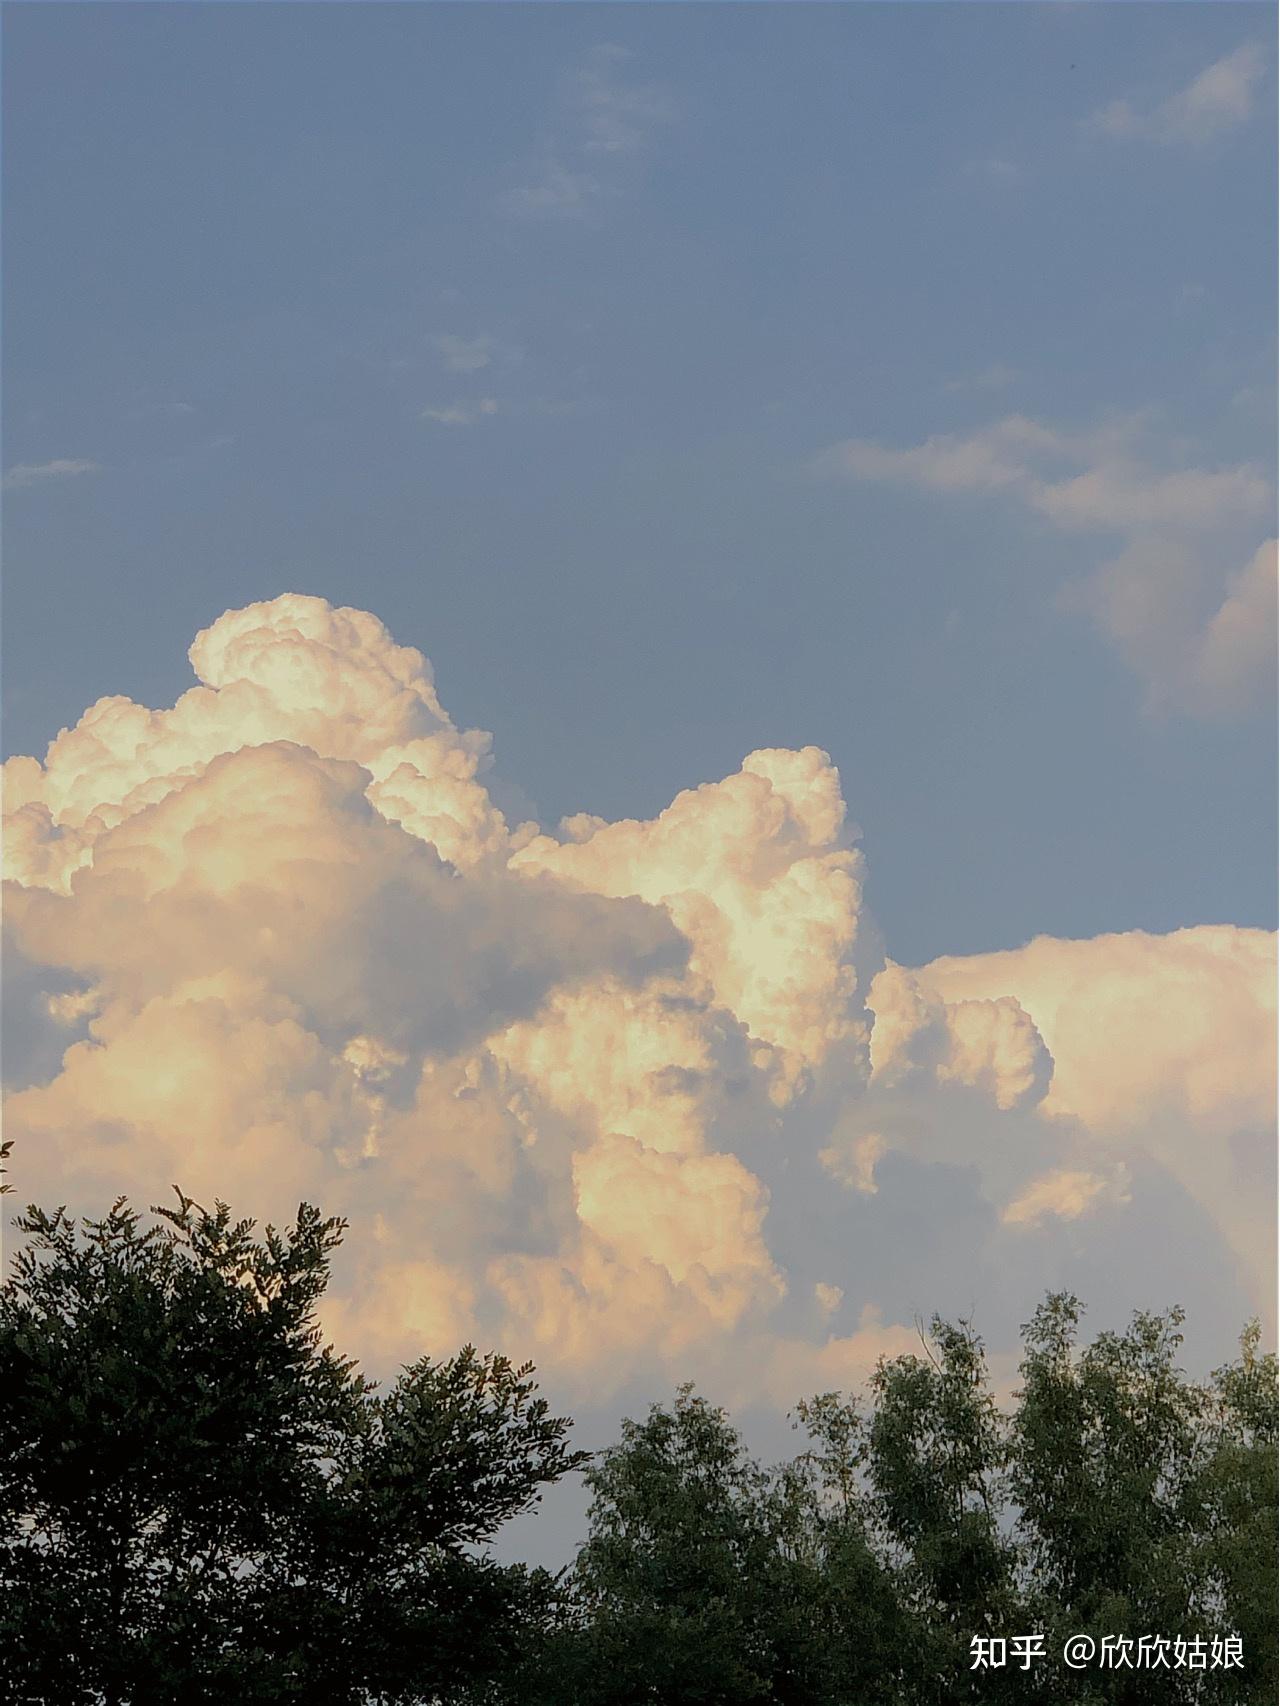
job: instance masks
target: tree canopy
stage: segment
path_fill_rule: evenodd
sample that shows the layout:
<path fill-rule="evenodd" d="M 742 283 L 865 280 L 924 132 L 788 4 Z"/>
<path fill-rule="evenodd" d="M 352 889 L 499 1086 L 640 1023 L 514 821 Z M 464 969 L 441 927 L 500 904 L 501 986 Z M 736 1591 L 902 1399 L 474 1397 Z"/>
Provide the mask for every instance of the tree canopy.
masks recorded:
<path fill-rule="evenodd" d="M 347 1702 L 443 1699 L 504 1672 L 542 1616 L 553 1585 L 545 1573 L 498 1567 L 479 1550 L 508 1518 L 532 1506 L 542 1488 L 583 1462 L 566 1444 L 569 1421 L 551 1415 L 524 1368 L 467 1347 L 446 1362 L 418 1361 L 382 1394 L 321 1340 L 314 1315 L 343 1226 L 303 1204 L 293 1228 L 254 1239 L 252 1224 L 181 1198 L 147 1227 L 123 1202 L 85 1226 L 33 1209 L 18 1225 L 28 1239 L 0 1296 L 0 1644 L 15 1698 L 51 1702 Z"/>
<path fill-rule="evenodd" d="M 863 1396 L 826 1392 L 796 1405 L 802 1448 L 776 1466 L 756 1461 L 727 1414 L 687 1385 L 593 1456 L 569 1447 L 570 1423 L 538 1396 L 531 1369 L 468 1346 L 444 1360 L 420 1359 L 382 1392 L 323 1340 L 315 1315 L 344 1226 L 305 1204 L 283 1233 L 179 1197 L 147 1222 L 121 1199 L 98 1221 L 31 1209 L 17 1223 L 24 1240 L 0 1295 L 0 1646 L 4 1697 L 41 1706 L 304 1702 L 327 1706 L 945 1706 L 962 1701 L 1250 1706 L 1276 1699 L 1277 1367 L 1250 1324 L 1233 1360 L 1199 1383 L 1179 1367 L 1182 1313 L 1136 1314 L 1128 1328 L 1081 1343 L 1082 1304 L 1068 1294 L 1048 1297 L 1024 1329 L 1020 1383 L 1010 1402 L 998 1403 L 974 1325 L 934 1318 L 917 1354 L 881 1361 Z M 591 1494 L 587 1537 L 560 1575 L 496 1562 L 489 1543 L 557 1479 L 582 1470 Z M 1143 1636 L 1202 1658 L 1145 1665 L 1134 1651 Z M 1096 1661 L 1072 1670 L 1061 1657 L 1068 1638 L 1088 1640 Z M 1025 1666 L 1004 1649 L 1034 1635 L 1044 1650 Z"/>

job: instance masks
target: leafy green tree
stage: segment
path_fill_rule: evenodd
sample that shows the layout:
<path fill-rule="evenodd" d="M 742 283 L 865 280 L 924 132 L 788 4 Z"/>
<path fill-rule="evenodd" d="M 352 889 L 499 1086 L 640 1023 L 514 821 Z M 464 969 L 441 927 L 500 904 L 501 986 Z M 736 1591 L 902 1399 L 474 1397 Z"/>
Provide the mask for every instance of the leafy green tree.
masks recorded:
<path fill-rule="evenodd" d="M 43 1706 L 298 1702 L 343 1706 L 945 1706 L 965 1701 L 1073 1706 L 1257 1706 L 1276 1697 L 1277 1366 L 1248 1327 L 1237 1359 L 1198 1385 L 1178 1367 L 1182 1314 L 1136 1315 L 1128 1329 L 1079 1345 L 1079 1301 L 1051 1295 L 1024 1330 L 1023 1384 L 1007 1414 L 995 1404 L 981 1341 L 969 1324 L 934 1320 L 918 1354 L 881 1362 L 864 1404 L 831 1392 L 797 1406 L 807 1443 L 789 1462 L 767 1470 L 749 1455 L 727 1415 L 688 1388 L 633 1423 L 590 1469 L 590 1531 L 573 1570 L 558 1577 L 494 1563 L 487 1542 L 549 1483 L 584 1464 L 523 1368 L 467 1348 L 445 1362 L 419 1361 L 381 1394 L 321 1340 L 314 1316 L 343 1227 L 306 1206 L 283 1235 L 181 1197 L 147 1226 L 121 1201 L 98 1223 L 28 1210 L 25 1245 L 0 1296 L 0 1636 L 6 1696 Z M 1069 1635 L 1242 1641 L 1245 1669 L 1065 1668 L 1060 1642 Z M 970 1641 L 1041 1633 L 1047 1650 L 1033 1668 L 973 1669 Z"/>
<path fill-rule="evenodd" d="M 0 1636 L 10 1697 L 50 1706 L 303 1701 L 320 1706 L 471 1698 L 537 1638 L 555 1593 L 546 1574 L 498 1567 L 483 1550 L 502 1522 L 535 1503 L 540 1489 L 584 1461 L 566 1447 L 567 1421 L 550 1415 L 524 1368 L 466 1349 L 447 1362 L 419 1361 L 381 1396 L 321 1339 L 313 1314 L 344 1226 L 303 1204 L 293 1228 L 258 1239 L 220 1203 L 211 1214 L 184 1197 L 147 1227 L 121 1199 L 104 1220 L 82 1224 L 32 1208 L 18 1224 L 28 1238 L 0 1295 Z"/>
<path fill-rule="evenodd" d="M 1017 1554 L 1003 1521 L 1007 1499 L 1008 1429 L 991 1393 L 983 1343 L 968 1323 L 951 1324 L 934 1317 L 929 1337 L 922 1334 L 922 1353 L 881 1362 L 871 1382 L 874 1408 L 869 1427 L 866 1470 L 882 1532 L 899 1568 L 905 1594 L 920 1631 L 920 1675 L 916 1696 L 921 1702 L 1004 1698 L 1016 1685 L 1012 1673 L 973 1673 L 970 1658 L 971 1638 L 1024 1632 L 1024 1615 L 1017 1584 Z"/>
<path fill-rule="evenodd" d="M 799 1407 L 810 1448 L 773 1472 L 752 1460 L 724 1413 L 685 1387 L 670 1408 L 654 1405 L 644 1422 L 624 1422 L 622 1438 L 586 1476 L 593 1492 L 589 1538 L 579 1555 L 573 1582 L 578 1622 L 564 1631 L 546 1661 L 547 1699 L 587 1706 L 629 1706 L 646 1701 L 671 1706 L 736 1706 L 765 1701 L 783 1706 L 868 1706 L 901 1701 L 912 1648 L 895 1586 L 868 1537 L 866 1505 L 850 1468 L 860 1418 L 833 1394 Z"/>
<path fill-rule="evenodd" d="M 582 1699 L 619 1706 L 649 1701 L 714 1705 L 770 1701 L 775 1665 L 762 1605 L 773 1587 L 773 1563 L 765 1514 L 765 1478 L 723 1413 L 685 1387 L 669 1410 L 655 1405 L 644 1422 L 624 1421 L 621 1440 L 586 1475 L 591 1490 L 590 1537 L 579 1554 L 575 1576 L 576 1596 L 586 1624 L 578 1687 Z"/>
<path fill-rule="evenodd" d="M 568 1706 L 729 1706 L 758 1701 L 820 1706 L 950 1706 L 954 1702 L 1143 1706 L 1152 1701 L 1249 1706 L 1276 1698 L 1276 1358 L 1260 1355 L 1257 1326 L 1246 1330 L 1239 1359 L 1199 1386 L 1179 1369 L 1181 1312 L 1136 1315 L 1128 1329 L 1078 1345 L 1081 1305 L 1071 1296 L 1050 1296 L 1024 1331 L 1023 1386 L 1006 1411 L 995 1403 L 981 1341 L 969 1324 L 934 1320 L 918 1354 L 880 1363 L 865 1407 L 831 1392 L 797 1407 L 809 1443 L 792 1461 L 766 1473 L 750 1458 L 727 1417 L 687 1389 L 624 1433 L 592 1473 L 591 1534 L 579 1557 L 569 1615 L 540 1660 L 544 1690 L 524 1688 L 503 1698 Z M 1136 1646 L 1143 1635 L 1201 1643 L 1202 1668 L 1140 1666 Z M 1093 1638 L 1095 1659 L 1077 1672 L 1062 1662 L 1062 1642 L 1074 1634 Z M 1204 1656 L 1233 1636 L 1243 1641 L 1245 1668 L 1209 1667 Z M 1002 1667 L 974 1669 L 973 1637 L 1007 1643 Z M 1023 1667 L 1013 1637 L 1042 1635 L 1044 1652 Z M 1102 1664 L 1103 1641 L 1128 1639 L 1128 1652 Z"/>
<path fill-rule="evenodd" d="M 1029 1585 L 1054 1648 L 1067 1633 L 1089 1634 L 1097 1642 L 1154 1635 L 1203 1644 L 1206 1651 L 1233 1636 L 1243 1641 L 1244 1669 L 1124 1666 L 1054 1677 L 1045 1700 L 1133 1703 L 1219 1700 L 1237 1705 L 1276 1698 L 1276 1362 L 1258 1355 L 1257 1326 L 1245 1330 L 1239 1361 L 1219 1371 L 1208 1386 L 1189 1381 L 1178 1365 L 1183 1312 L 1138 1313 L 1124 1333 L 1103 1333 L 1081 1350 L 1076 1343 L 1082 1309 L 1073 1296 L 1048 1298 L 1025 1331 L 1023 1386 L 1016 1411 L 1012 1482 Z"/>
<path fill-rule="evenodd" d="M 1245 1656 L 1245 1671 L 1224 1671 L 1215 1676 L 1214 1698 L 1241 1706 L 1268 1706 L 1280 1696 L 1276 1634 L 1276 1569 L 1280 1496 L 1277 1472 L 1277 1357 L 1259 1354 L 1260 1326 L 1255 1320 L 1241 1334 L 1239 1359 L 1216 1371 L 1207 1396 L 1208 1440 L 1191 1492 L 1197 1503 L 1196 1571 L 1201 1599 L 1221 1634 L 1240 1636 Z"/>
<path fill-rule="evenodd" d="M 1024 1331 L 1023 1385 L 1016 1413 L 1012 1488 L 1037 1599 L 1055 1646 L 1066 1636 L 1208 1635 L 1198 1613 L 1191 1541 L 1195 1518 L 1192 1490 L 1204 1412 L 1204 1395 L 1177 1367 L 1182 1313 L 1138 1314 L 1124 1333 L 1105 1332 L 1082 1351 L 1075 1349 L 1082 1305 L 1066 1294 L 1049 1297 Z M 1170 1700 L 1192 1687 L 1191 1674 L 1134 1667 L 1060 1681 L 1063 1697 L 1121 1701 Z"/>
<path fill-rule="evenodd" d="M 867 1418 L 857 1403 L 828 1392 L 797 1405 L 796 1418 L 808 1435 L 808 1448 L 774 1474 L 775 1532 L 795 1574 L 795 1597 L 810 1608 L 809 1651 L 811 1671 L 821 1679 L 823 1701 L 873 1706 L 917 1699 L 923 1674 L 924 1632 L 911 1607 L 899 1574 L 891 1565 L 877 1529 L 876 1511 L 866 1474 L 870 1453 Z"/>

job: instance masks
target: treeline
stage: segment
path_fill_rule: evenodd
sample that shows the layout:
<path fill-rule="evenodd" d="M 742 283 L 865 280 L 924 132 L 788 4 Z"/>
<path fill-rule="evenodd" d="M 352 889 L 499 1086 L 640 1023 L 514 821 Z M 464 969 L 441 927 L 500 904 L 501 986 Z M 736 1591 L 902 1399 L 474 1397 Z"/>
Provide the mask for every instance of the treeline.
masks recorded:
<path fill-rule="evenodd" d="M 1077 1300 L 1050 1296 L 1025 1329 L 1019 1392 L 1006 1410 L 993 1397 L 981 1343 L 971 1326 L 935 1320 L 916 1354 L 882 1362 L 862 1402 L 830 1393 L 797 1406 L 798 1454 L 776 1468 L 755 1461 L 725 1414 L 686 1387 L 594 1457 L 576 1450 L 523 1367 L 467 1349 L 445 1362 L 419 1361 L 383 1392 L 322 1341 L 314 1316 L 343 1227 L 306 1206 L 283 1234 L 182 1199 L 146 1222 L 122 1201 L 97 1223 L 32 1209 L 18 1223 L 25 1240 L 0 1295 L 0 1700 L 62 1706 L 450 1703 L 454 1706 L 930 1706 L 953 1702 L 1272 1702 L 1276 1699 L 1277 1369 L 1250 1326 L 1235 1359 L 1202 1384 L 1179 1371 L 1180 1312 L 1136 1316 L 1128 1329 L 1080 1344 Z M 495 1563 L 488 1542 L 550 1484 L 577 1471 L 590 1486 L 589 1536 L 561 1574 Z"/>

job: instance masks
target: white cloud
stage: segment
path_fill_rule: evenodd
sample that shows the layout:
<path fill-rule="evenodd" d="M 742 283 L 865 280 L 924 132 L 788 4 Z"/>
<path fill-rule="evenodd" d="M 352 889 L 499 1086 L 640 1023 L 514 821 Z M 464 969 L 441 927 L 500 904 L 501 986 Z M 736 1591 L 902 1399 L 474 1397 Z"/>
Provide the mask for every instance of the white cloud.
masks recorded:
<path fill-rule="evenodd" d="M 137 421 L 160 418 L 181 419 L 195 415 L 198 411 L 194 404 L 180 399 L 153 399 L 139 402 L 129 409 L 122 418 L 133 421 Z"/>
<path fill-rule="evenodd" d="M 491 418 L 500 412 L 499 402 L 490 396 L 473 400 L 463 400 L 445 405 L 435 405 L 424 407 L 420 414 L 422 418 L 444 426 L 472 426 L 487 418 Z"/>
<path fill-rule="evenodd" d="M 607 44 L 597 48 L 586 65 L 576 72 L 572 80 L 572 105 L 577 109 L 585 134 L 587 151 L 608 154 L 637 152 L 645 146 L 654 129 L 672 120 L 673 108 L 669 95 L 657 85 L 630 84 L 620 81 L 618 71 L 632 57 L 627 50 Z"/>
<path fill-rule="evenodd" d="M 1135 139 L 1160 144 L 1203 145 L 1248 121 L 1254 115 L 1257 91 L 1265 73 L 1265 60 L 1259 45 L 1246 43 L 1202 70 L 1189 84 L 1157 104 L 1143 109 L 1122 98 L 1113 102 L 1088 120 L 1089 130 L 1119 140 Z"/>
<path fill-rule="evenodd" d="M 1019 370 L 1002 363 L 995 363 L 971 375 L 954 378 L 946 382 L 945 389 L 950 392 L 978 391 L 983 392 L 994 392 L 1007 389 L 1016 383 L 1021 376 Z"/>
<path fill-rule="evenodd" d="M 1267 931 L 1203 925 L 1159 936 L 1136 931 L 1077 941 L 1040 937 L 1018 950 L 935 961 L 917 974 L 922 984 L 947 1002 L 1013 997 L 1028 1012 L 1054 1061 L 1052 1082 L 1042 1108 L 1047 1119 L 1078 1121 L 1111 1157 L 1154 1156 L 1215 1219 L 1264 1294 L 1270 1297 L 1274 1251 L 1275 937 Z"/>
<path fill-rule="evenodd" d="M 650 822 L 569 818 L 554 837 L 507 823 L 483 785 L 489 737 L 457 728 L 438 699 L 429 663 L 368 613 L 288 594 L 220 616 L 190 647 L 198 682 L 168 710 L 103 698 L 35 757 L 5 766 L 8 953 L 40 1033 L 7 1103 L 16 1184 L 25 1197 L 92 1208 L 121 1191 L 155 1202 L 171 1183 L 279 1220 L 305 1195 L 353 1222 L 325 1324 L 382 1366 L 471 1338 L 533 1356 L 562 1392 L 600 1402 L 624 1383 L 707 1375 L 740 1401 L 789 1402 L 802 1391 L 851 1381 L 911 1340 L 911 1311 L 948 1303 L 962 1282 L 945 1250 L 961 1236 L 971 1264 L 1015 1258 L 1043 1286 L 1059 1233 L 1141 1267 L 1151 1169 L 1189 1195 L 1262 1289 L 1274 941 L 1263 933 L 1220 929 L 1057 943 L 910 970 L 884 961 L 862 902 L 862 869 L 834 765 L 820 749 L 755 751 L 733 775 L 685 792 Z M 890 1231 L 868 1258 L 869 1216 Z"/>
<path fill-rule="evenodd" d="M 598 45 L 582 64 L 564 78 L 559 109 L 549 137 L 518 170 L 518 179 L 500 200 L 505 212 L 523 219 L 578 219 L 588 214 L 606 198 L 617 195 L 628 181 L 627 166 L 633 170 L 658 130 L 671 122 L 675 111 L 668 93 L 657 85 L 630 81 L 621 74 L 632 55 L 620 46 Z"/>
<path fill-rule="evenodd" d="M 1026 176 L 1026 169 L 1006 156 L 995 155 L 972 159 L 964 167 L 969 178 L 981 180 L 994 186 L 1011 187 L 1022 183 Z"/>
<path fill-rule="evenodd" d="M 451 334 L 441 334 L 433 337 L 432 342 L 444 365 L 449 371 L 467 373 L 479 371 L 489 366 L 494 358 L 496 350 L 496 340 L 488 334 L 479 334 L 469 338 Z"/>
<path fill-rule="evenodd" d="M 40 464 L 19 463 L 11 467 L 4 475 L 3 484 L 5 490 L 18 490 L 64 478 L 102 471 L 100 464 L 92 460 L 59 458 Z"/>
<path fill-rule="evenodd" d="M 538 162 L 525 180 L 507 192 L 502 203 L 509 212 L 527 218 L 577 218 L 586 213 L 603 193 L 603 186 L 599 178 L 589 173 L 570 169 L 557 159 L 551 158 Z"/>
<path fill-rule="evenodd" d="M 1201 700 L 1225 716 L 1245 710 L 1273 685 L 1277 615 L 1277 544 L 1273 539 L 1261 545 L 1249 563 L 1228 581 L 1223 600 L 1202 633 L 1192 659 L 1193 678 Z"/>
<path fill-rule="evenodd" d="M 1141 416 L 1110 422 L 1092 431 L 1068 433 L 1013 414 L 969 434 L 931 436 L 919 445 L 895 449 L 861 438 L 835 445 L 818 459 L 819 471 L 866 480 L 899 483 L 946 495 L 993 494 L 1016 503 L 1068 533 L 1113 535 L 1124 544 L 1119 555 L 1102 561 L 1063 599 L 1088 613 L 1145 684 L 1148 708 L 1215 717 L 1243 715 L 1268 696 L 1274 675 L 1275 624 L 1265 619 L 1274 591 L 1274 543 L 1257 544 L 1258 533 L 1272 512 L 1272 486 L 1260 469 L 1248 463 L 1222 468 L 1160 466 L 1142 444 L 1146 424 Z"/>

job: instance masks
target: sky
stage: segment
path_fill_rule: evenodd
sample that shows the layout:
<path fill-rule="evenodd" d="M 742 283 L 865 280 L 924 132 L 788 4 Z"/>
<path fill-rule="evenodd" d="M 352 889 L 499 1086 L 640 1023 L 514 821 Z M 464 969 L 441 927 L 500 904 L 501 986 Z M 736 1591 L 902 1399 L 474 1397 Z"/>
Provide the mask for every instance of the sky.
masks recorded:
<path fill-rule="evenodd" d="M 96 1207 L 121 1188 L 155 1200 L 174 1179 L 277 1216 L 307 1193 L 354 1222 L 331 1321 L 374 1366 L 488 1333 L 599 1422 L 689 1376 L 762 1416 L 911 1344 L 915 1314 L 975 1308 L 1010 1378 L 1018 1328 L 1048 1285 L 1073 1284 L 1104 1321 L 1181 1300 L 1214 1352 L 1254 1310 L 1273 1321 L 1275 792 L 1274 14 L 1225 5 L 10 5 L 4 13 L 4 729 L 9 873 L 5 1071 L 17 1190 Z"/>

